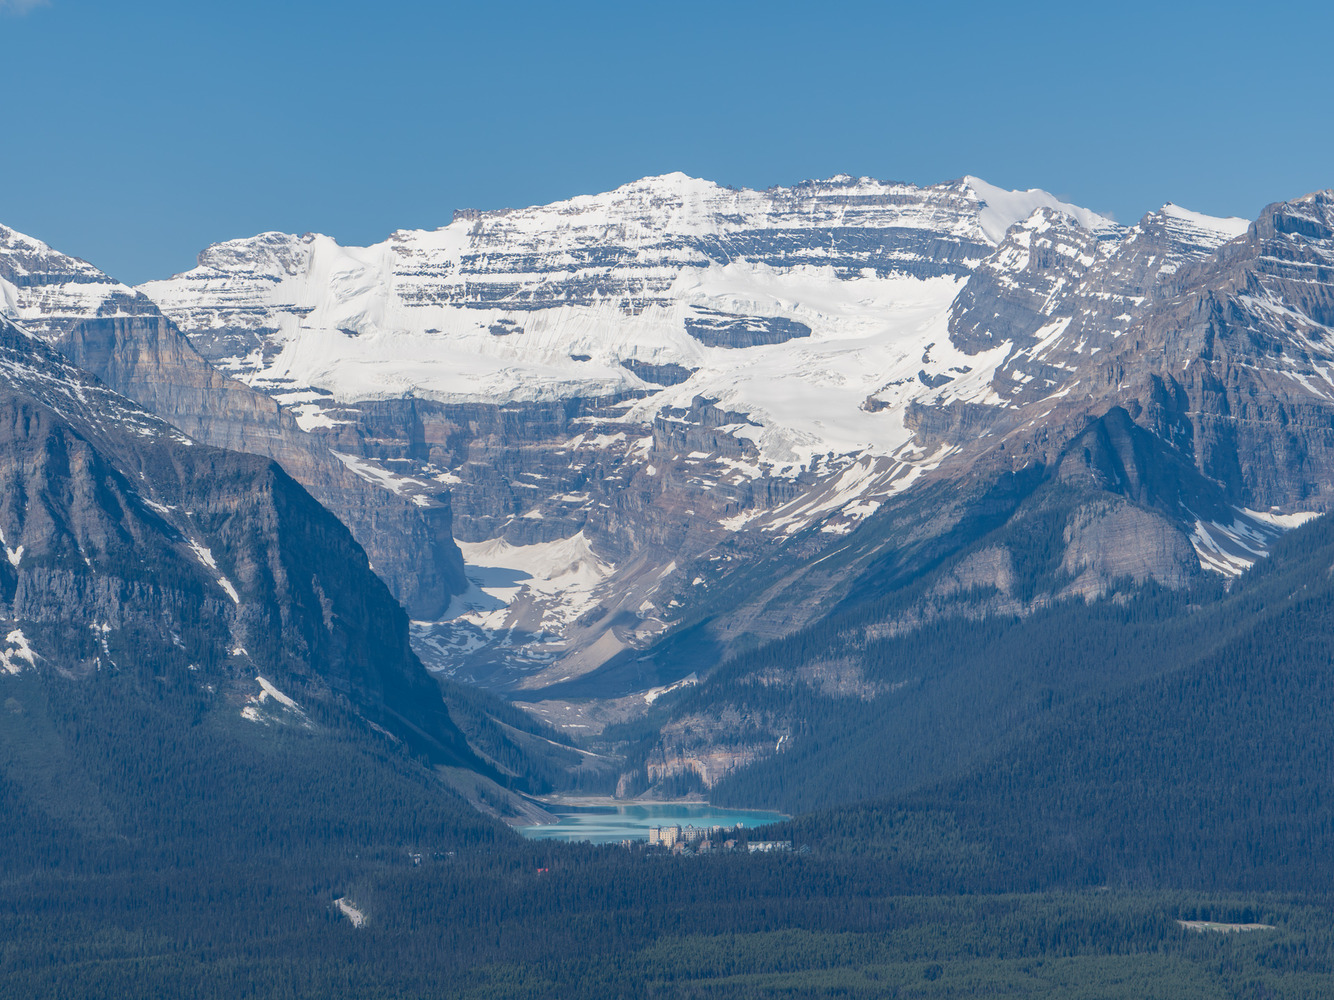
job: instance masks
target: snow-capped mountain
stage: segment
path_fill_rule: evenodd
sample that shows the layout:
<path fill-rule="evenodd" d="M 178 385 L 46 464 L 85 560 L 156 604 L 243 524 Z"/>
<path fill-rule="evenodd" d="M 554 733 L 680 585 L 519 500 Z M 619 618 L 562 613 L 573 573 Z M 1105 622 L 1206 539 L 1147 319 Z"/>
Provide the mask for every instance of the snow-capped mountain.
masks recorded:
<path fill-rule="evenodd" d="M 263 399 L 298 447 L 371 491 L 425 511 L 451 508 L 471 587 L 445 613 L 416 611 L 416 647 L 436 668 L 502 686 L 541 690 L 639 662 L 611 688 L 658 687 L 688 673 L 653 659 L 662 640 L 706 618 L 719 648 L 785 633 L 811 619 L 889 551 L 955 538 L 1004 483 L 1056 476 L 1090 498 L 1070 510 L 1056 595 L 1100 593 L 1123 576 L 1175 585 L 1204 569 L 1233 574 L 1259 557 L 1276 532 L 1328 504 L 1334 460 L 1322 435 L 1329 411 L 1324 261 L 1330 250 L 1328 195 L 1271 207 L 1258 222 L 1211 218 L 1169 205 L 1127 228 L 1039 191 L 1007 192 L 973 178 L 925 187 L 845 177 L 764 191 L 735 190 L 676 174 L 640 180 L 611 192 L 520 210 L 458 212 L 442 230 L 399 232 L 375 247 L 345 248 L 326 236 L 270 233 L 205 249 L 195 270 L 133 290 L 12 232 L 2 252 L 5 310 L 191 433 L 246 435 L 247 420 L 217 420 L 219 385 L 254 411 Z M 379 558 L 405 544 L 392 519 L 340 512 Z M 1012 567 L 989 556 L 959 569 L 950 587 L 961 592 L 1012 578 Z M 177 326 L 200 353 L 232 379 L 218 375 L 183 344 Z M 215 395 L 164 387 L 207 383 Z M 194 360 L 163 368 L 161 355 Z"/>
<path fill-rule="evenodd" d="M 603 194 L 520 210 L 462 211 L 442 230 L 399 232 L 375 247 L 342 247 L 326 236 L 269 233 L 208 247 L 194 270 L 141 288 L 220 369 L 273 396 L 360 475 L 424 497 L 448 488 L 474 588 L 440 621 L 417 622 L 418 648 L 438 667 L 494 682 L 543 688 L 650 647 L 723 591 L 744 604 L 735 583 L 777 542 L 798 563 L 838 543 L 919 483 L 985 478 L 1059 463 L 1064 449 L 1110 408 L 1123 408 L 1175 448 L 1184 446 L 1160 404 L 1181 375 L 1214 364 L 1196 341 L 1146 348 L 1159 317 L 1213 288 L 1221 261 L 1266 254 L 1247 220 L 1210 218 L 1169 204 L 1129 228 L 1039 191 L 1007 192 L 974 178 L 926 187 L 844 177 L 763 191 L 735 190 L 676 174 L 644 179 Z M 1207 456 L 1194 463 L 1202 479 L 1146 515 L 1147 494 L 1072 529 L 1071 588 L 1093 594 L 1132 564 L 1136 578 L 1172 581 L 1201 567 L 1232 572 L 1254 560 L 1288 516 L 1324 508 L 1327 474 L 1226 480 Z M 747 611 L 737 629 L 779 634 L 806 615 L 785 598 L 768 611 Z M 1152 558 L 1108 543 L 1150 515 L 1161 539 Z M 1324 406 L 1318 385 L 1290 381 L 1291 390 Z"/>
<path fill-rule="evenodd" d="M 302 432 L 295 420 L 270 398 L 220 373 L 199 354 L 150 300 L 81 260 L 60 253 L 40 241 L 0 226 L 0 316 L 14 321 L 108 385 L 199 440 L 219 447 L 252 452 L 276 459 L 352 529 L 399 600 L 419 614 L 445 610 L 452 595 L 463 589 L 460 557 L 452 541 L 447 492 L 428 499 L 395 490 L 356 474 L 317 440 Z"/>
<path fill-rule="evenodd" d="M 509 587 L 480 586 L 444 625 L 420 624 L 423 651 L 456 669 L 465 650 L 482 671 L 498 636 L 529 635 L 501 658 L 526 672 L 557 660 L 534 684 L 601 663 L 616 651 L 653 641 L 698 575 L 683 568 L 745 528 L 762 544 L 818 524 L 831 536 L 844 533 L 951 453 L 953 446 L 923 452 L 905 421 L 912 401 L 985 400 L 1002 348 L 980 359 L 952 345 L 948 306 L 1012 224 L 1045 207 L 1075 220 L 1097 241 L 1120 232 L 1110 221 L 1039 191 L 1005 192 L 974 178 L 925 188 L 846 177 L 760 192 L 729 189 L 678 174 L 641 180 L 608 193 L 518 211 L 458 212 L 450 225 L 434 232 L 400 232 L 373 248 L 343 248 L 326 236 L 269 234 L 210 247 L 195 270 L 141 287 L 218 367 L 274 396 L 362 474 L 424 492 L 434 483 L 452 489 L 456 534 L 475 563 L 478 580 L 542 569 Z"/>
<path fill-rule="evenodd" d="M 938 324 L 962 281 L 991 252 L 1008 227 L 1040 206 L 1061 210 L 1100 234 L 1115 231 L 1107 220 L 1038 192 L 1004 192 L 975 179 L 925 188 L 848 177 L 761 192 L 729 189 L 676 174 L 637 181 L 609 193 L 518 211 L 462 212 L 443 230 L 402 232 L 371 248 L 348 248 L 320 235 L 267 234 L 210 247 L 192 272 L 141 286 L 218 366 L 287 402 L 308 429 L 338 421 L 337 404 L 411 396 L 445 402 L 525 402 L 654 392 L 653 400 L 626 413 L 641 420 L 669 405 L 688 406 L 697 395 L 751 416 L 758 460 L 788 474 L 820 454 L 891 454 L 903 440 L 885 436 L 885 420 L 860 407 L 867 394 L 922 368 L 944 371 L 958 358 Z M 935 339 L 938 358 L 922 363 L 922 347 Z"/>

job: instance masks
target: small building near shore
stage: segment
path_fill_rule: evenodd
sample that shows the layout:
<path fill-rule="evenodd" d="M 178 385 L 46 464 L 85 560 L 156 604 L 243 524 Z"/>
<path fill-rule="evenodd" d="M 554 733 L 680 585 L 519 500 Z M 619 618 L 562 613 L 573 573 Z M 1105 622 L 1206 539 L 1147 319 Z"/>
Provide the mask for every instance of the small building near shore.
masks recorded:
<path fill-rule="evenodd" d="M 765 852 L 789 852 L 793 850 L 793 845 L 791 841 L 755 841 L 747 843 L 747 847 L 750 853 Z"/>

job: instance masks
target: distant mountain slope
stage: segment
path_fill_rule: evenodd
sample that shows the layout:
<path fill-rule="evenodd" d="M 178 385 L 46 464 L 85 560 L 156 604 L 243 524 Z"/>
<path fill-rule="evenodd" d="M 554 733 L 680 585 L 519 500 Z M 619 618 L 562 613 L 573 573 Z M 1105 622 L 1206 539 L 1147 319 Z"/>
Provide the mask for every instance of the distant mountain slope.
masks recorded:
<path fill-rule="evenodd" d="M 82 261 L 60 253 L 31 238 L 0 226 L 0 314 L 23 324 L 24 328 L 60 349 L 74 363 L 200 441 L 220 447 L 256 453 L 277 460 L 347 524 L 371 554 L 378 573 L 416 614 L 433 614 L 448 606 L 451 595 L 463 589 L 461 559 L 451 537 L 448 492 L 438 491 L 431 500 L 401 494 L 359 474 L 321 444 L 303 433 L 290 416 L 269 398 L 221 374 L 203 359 L 149 300 Z"/>
<path fill-rule="evenodd" d="M 315 723 L 322 712 L 357 712 L 446 763 L 463 764 L 472 760 L 437 691 L 408 647 L 406 615 L 369 570 L 365 554 L 338 522 L 277 466 L 266 459 L 202 446 L 76 368 L 37 338 L 0 319 L 0 427 L 0 527 L 7 558 L 0 568 L 1 611 L 12 627 L 4 660 L 7 672 L 77 677 L 120 669 L 194 689 L 202 700 L 234 705 L 237 717 L 278 713 L 294 699 Z"/>
<path fill-rule="evenodd" d="M 1056 884 L 1219 887 L 1295 891 L 1327 883 L 1332 872 L 1327 847 L 1334 824 L 1334 774 L 1327 763 L 1334 747 L 1328 720 L 1334 704 L 1329 668 L 1334 639 L 1334 527 L 1325 517 L 1288 535 L 1229 592 L 1154 593 L 1090 606 L 1066 605 L 1021 621 L 939 627 L 868 650 L 864 682 L 895 691 L 873 705 L 834 696 L 788 759 L 738 773 L 719 788 L 725 796 L 771 802 L 795 810 L 864 797 L 866 805 L 798 821 L 804 836 L 849 842 L 838 832 L 859 817 L 879 816 L 885 833 L 917 816 L 948 829 L 977 856 L 990 859 L 974 885 L 1014 888 Z M 774 650 L 767 666 L 772 670 L 782 653 Z"/>

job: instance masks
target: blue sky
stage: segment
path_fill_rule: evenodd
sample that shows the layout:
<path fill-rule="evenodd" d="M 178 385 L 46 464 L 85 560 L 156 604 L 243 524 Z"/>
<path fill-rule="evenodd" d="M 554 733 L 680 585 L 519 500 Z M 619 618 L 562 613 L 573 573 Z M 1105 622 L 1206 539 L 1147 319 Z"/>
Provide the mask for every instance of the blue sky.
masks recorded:
<path fill-rule="evenodd" d="M 0 92 L 5 96 L 0 148 L 0 220 L 133 282 L 185 269 L 208 243 L 270 229 L 326 232 L 349 244 L 377 241 L 396 228 L 443 226 L 454 208 L 524 205 L 603 190 L 646 174 L 680 170 L 728 184 L 763 187 L 843 172 L 927 183 L 972 173 L 1006 187 L 1041 187 L 1127 222 L 1168 200 L 1203 212 L 1254 216 L 1266 203 L 1334 185 L 1334 62 L 1328 55 L 1334 5 L 1311 3 L 784 3 L 452 3 L 407 1 L 0 0 Z"/>

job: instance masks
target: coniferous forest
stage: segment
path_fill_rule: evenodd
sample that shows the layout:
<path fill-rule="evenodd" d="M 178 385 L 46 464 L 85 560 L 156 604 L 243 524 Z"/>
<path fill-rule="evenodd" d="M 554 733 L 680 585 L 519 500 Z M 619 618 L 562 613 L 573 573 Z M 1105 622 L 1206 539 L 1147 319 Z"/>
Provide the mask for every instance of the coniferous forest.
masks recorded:
<path fill-rule="evenodd" d="M 1334 992 L 1330 849 L 1334 806 L 1331 663 L 1334 530 L 1322 519 L 1294 532 L 1237 585 L 1183 594 L 1150 590 L 1007 622 L 947 622 L 865 649 L 869 669 L 890 676 L 915 663 L 938 719 L 985 717 L 984 702 L 1010 714 L 1010 723 L 977 730 L 968 755 L 948 752 L 961 736 L 948 730 L 913 759 L 897 734 L 913 721 L 874 701 L 849 714 L 846 702 L 808 705 L 809 728 L 788 757 L 741 772 L 716 790 L 719 801 L 781 807 L 795 818 L 755 835 L 793 840 L 802 852 L 679 857 L 644 850 L 526 841 L 459 798 L 401 743 L 325 714 L 312 727 L 243 725 L 186 685 L 165 684 L 151 662 L 76 680 L 28 673 L 1 677 L 0 782 L 6 835 L 0 841 L 0 997 L 821 996 L 1320 997 Z M 810 656 L 849 633 L 836 626 L 720 667 L 718 684 L 744 677 L 756 659 Z M 966 665 L 982 656 L 995 686 L 979 689 Z M 1265 926 L 1243 931 L 1194 930 L 1179 921 Z M 340 898 L 366 918 L 358 928 L 338 909 Z M 490 717 L 476 698 L 455 713 Z"/>

